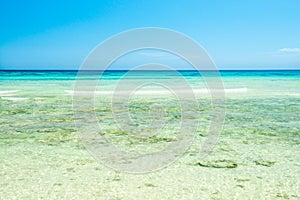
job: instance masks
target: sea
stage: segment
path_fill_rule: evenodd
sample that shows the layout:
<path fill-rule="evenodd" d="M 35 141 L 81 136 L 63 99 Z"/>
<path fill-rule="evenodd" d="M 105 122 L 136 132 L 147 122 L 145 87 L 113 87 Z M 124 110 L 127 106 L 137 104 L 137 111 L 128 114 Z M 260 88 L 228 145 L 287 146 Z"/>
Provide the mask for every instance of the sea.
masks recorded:
<path fill-rule="evenodd" d="M 83 73 L 79 71 L 32 71 L 13 70 L 0 72 L 0 199 L 24 199 L 28 197 L 43 198 L 66 198 L 79 197 L 92 199 L 101 194 L 112 199 L 124 198 L 125 190 L 127 198 L 147 197 L 154 200 L 160 192 L 167 191 L 167 198 L 178 197 L 202 197 L 219 199 L 248 197 L 254 199 L 269 198 L 300 199 L 300 192 L 300 70 L 229 70 L 214 72 L 182 71 L 89 71 Z M 165 149 L 173 143 L 180 145 L 178 134 L 187 131 L 192 131 L 189 145 L 176 154 L 174 161 L 157 165 L 149 165 L 146 172 L 138 168 L 123 169 L 118 159 L 123 159 L 121 155 L 115 156 L 112 151 L 107 153 L 110 160 L 103 160 L 93 152 L 84 136 L 89 129 L 82 129 L 81 124 L 97 123 L 96 134 L 107 137 L 107 141 L 123 151 L 145 155 Z M 87 106 L 79 107 L 85 103 L 84 98 L 93 98 L 92 103 Z M 88 118 L 80 117 L 78 107 L 86 109 L 80 112 L 88 113 Z M 210 137 L 210 129 L 218 129 L 214 137 Z M 209 137 L 211 140 L 208 149 L 203 149 Z M 134 172 L 145 172 L 145 176 L 130 174 Z M 216 108 L 220 108 L 216 113 L 210 112 Z"/>

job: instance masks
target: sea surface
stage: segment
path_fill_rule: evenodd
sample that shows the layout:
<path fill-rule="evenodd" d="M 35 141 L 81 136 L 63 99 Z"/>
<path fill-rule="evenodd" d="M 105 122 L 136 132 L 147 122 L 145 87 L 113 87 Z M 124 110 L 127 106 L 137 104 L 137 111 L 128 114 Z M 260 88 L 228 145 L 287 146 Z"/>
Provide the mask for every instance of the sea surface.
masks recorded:
<path fill-rule="evenodd" d="M 272 70 L 270 71 L 221 71 L 218 77 L 209 81 L 222 80 L 224 104 L 219 106 L 226 107 L 225 120 L 220 134 L 212 151 L 203 160 L 198 157 L 202 144 L 209 135 L 207 131 L 215 119 L 210 112 L 213 107 L 211 99 L 211 92 L 220 93 L 220 88 L 214 88 L 209 92 L 205 76 L 210 77 L 209 73 L 200 74 L 195 71 L 172 72 L 168 71 L 138 71 L 134 72 L 120 71 L 105 71 L 100 78 L 98 72 L 89 72 L 79 77 L 77 71 L 0 71 L 0 199 L 79 199 L 84 198 L 97 199 L 160 199 L 162 192 L 167 199 L 197 199 L 201 198 L 222 199 L 300 199 L 300 70 Z M 95 114 L 101 129 L 98 133 L 106 136 L 111 143 L 126 151 L 144 153 L 155 152 L 175 141 L 180 125 L 180 120 L 187 119 L 192 126 L 195 118 L 199 116 L 200 122 L 191 145 L 177 161 L 161 170 L 140 175 L 118 172 L 97 161 L 89 154 L 81 140 L 82 135 L 76 126 L 73 107 L 73 96 L 78 90 L 78 80 L 94 81 L 99 80 L 93 89 L 95 96 L 94 108 L 86 111 Z M 124 117 L 118 119 L 126 128 L 118 125 L 113 114 L 112 94 L 125 88 L 132 92 L 126 105 L 131 120 L 129 125 Z M 187 103 L 178 99 L 177 93 L 187 89 L 191 88 L 198 103 L 193 109 L 197 116 L 183 115 L 180 105 Z M 139 134 L 148 132 L 155 133 L 148 137 L 132 137 Z M 125 108 L 117 107 L 115 111 L 123 112 Z M 180 83 L 187 83 L 188 87 L 183 87 Z M 150 115 L 151 111 L 155 119 Z"/>

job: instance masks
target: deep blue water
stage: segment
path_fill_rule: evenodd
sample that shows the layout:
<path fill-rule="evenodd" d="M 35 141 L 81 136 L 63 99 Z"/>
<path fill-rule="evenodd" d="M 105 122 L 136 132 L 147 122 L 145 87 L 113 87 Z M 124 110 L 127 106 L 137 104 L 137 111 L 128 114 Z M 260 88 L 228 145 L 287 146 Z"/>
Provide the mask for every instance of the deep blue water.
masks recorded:
<path fill-rule="evenodd" d="M 72 71 L 42 70 L 37 71 L 35 70 L 0 70 L 0 80 L 75 80 L 77 76 L 78 71 L 74 70 Z M 222 78 L 266 78 L 270 77 L 275 78 L 300 78 L 300 70 L 224 70 L 220 72 Z M 171 71 L 130 71 L 131 76 L 142 78 L 144 76 L 158 76 L 162 77 L 163 76 L 167 77 L 177 75 Z M 104 79 L 118 79 L 127 73 L 128 71 L 124 70 L 114 71 L 105 71 L 102 75 Z M 177 71 L 186 78 L 199 77 L 200 75 L 198 71 Z M 99 75 L 99 71 L 86 71 L 85 74 L 87 78 L 94 78 Z M 204 72 L 206 75 L 215 74 L 212 72 Z"/>

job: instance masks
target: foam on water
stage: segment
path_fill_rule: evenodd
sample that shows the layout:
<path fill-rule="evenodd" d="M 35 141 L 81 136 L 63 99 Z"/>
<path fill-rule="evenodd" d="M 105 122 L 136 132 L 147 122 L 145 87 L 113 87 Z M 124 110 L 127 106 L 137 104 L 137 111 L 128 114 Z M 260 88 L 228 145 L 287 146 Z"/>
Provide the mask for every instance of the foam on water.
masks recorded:
<path fill-rule="evenodd" d="M 10 97 L 2 97 L 2 99 L 14 101 L 19 101 L 26 100 L 29 98 L 22 98 L 18 97 L 14 98 Z"/>
<path fill-rule="evenodd" d="M 0 91 L 0 95 L 1 94 L 14 93 L 19 91 L 17 90 L 6 90 L 4 91 Z"/>
<path fill-rule="evenodd" d="M 19 91 L 20 90 L 3 90 L 1 91 L 0 92 L 0 96 L 13 96 L 14 94 L 12 93 L 15 93 Z"/>

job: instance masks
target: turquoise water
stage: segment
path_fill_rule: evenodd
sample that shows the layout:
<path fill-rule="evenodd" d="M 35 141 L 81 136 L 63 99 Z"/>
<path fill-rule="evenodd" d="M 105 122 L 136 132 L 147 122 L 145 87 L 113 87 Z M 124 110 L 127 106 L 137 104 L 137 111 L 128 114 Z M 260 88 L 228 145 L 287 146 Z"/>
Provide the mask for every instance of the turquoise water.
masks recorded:
<path fill-rule="evenodd" d="M 279 198 L 295 199 L 300 198 L 299 176 L 300 172 L 300 71 L 222 71 L 221 75 L 226 94 L 226 115 L 223 130 L 214 149 L 204 162 L 199 161 L 196 155 L 199 151 L 199 146 L 207 136 L 206 131 L 212 118 L 209 114 L 210 106 L 209 96 L 204 92 L 205 84 L 197 72 L 189 71 L 180 72 L 193 89 L 200 91 L 196 96 L 200 104 L 201 125 L 197 131 L 193 144 L 183 158 L 167 169 L 152 175 L 137 178 L 129 175 L 123 175 L 110 170 L 99 164 L 85 151 L 74 123 L 72 93 L 75 85 L 77 71 L 0 71 L 0 158 L 0 185 L 3 189 L 0 195 L 3 199 L 28 198 L 28 194 L 38 198 L 87 197 L 93 198 L 100 193 L 110 197 L 115 192 L 119 194 L 127 190 L 130 197 L 142 196 L 151 198 L 165 187 L 169 191 L 177 191 L 188 196 L 192 194 L 209 198 L 227 196 L 262 198 L 266 196 L 270 199 Z M 131 137 L 134 131 L 123 130 L 116 126 L 112 115 L 108 97 L 106 93 L 96 100 L 98 106 L 94 110 L 105 135 L 114 143 L 129 151 L 150 152 L 163 147 L 176 139 L 176 128 L 180 119 L 180 109 L 174 96 L 153 96 L 149 99 L 142 95 L 131 100 L 128 109 L 136 123 L 133 125 L 145 131 L 151 105 L 159 103 L 166 108 L 165 116 L 167 124 L 159 134 L 148 138 L 138 139 Z M 174 80 L 179 77 L 169 72 L 136 72 L 124 78 L 130 83 L 140 79 L 154 82 L 163 79 Z M 111 91 L 126 73 L 125 71 L 111 72 L 105 72 L 98 87 L 100 91 Z M 93 80 L 98 77 L 94 74 L 88 74 L 82 79 Z M 139 186 L 140 181 L 151 186 L 151 190 Z M 204 182 L 208 180 L 202 192 L 199 189 L 199 182 Z M 155 92 L 157 88 L 150 86 L 149 93 Z M 188 185 L 190 189 L 184 189 Z"/>
<path fill-rule="evenodd" d="M 227 114 L 228 122 L 231 121 L 231 116 L 238 119 L 233 121 L 231 125 L 237 123 L 246 122 L 245 127 L 250 123 L 266 123 L 251 129 L 261 129 L 268 124 L 274 125 L 270 131 L 277 135 L 296 133 L 295 141 L 299 139 L 299 123 L 300 77 L 300 71 L 221 71 L 221 78 L 223 82 L 226 98 Z M 44 113 L 47 111 L 49 116 L 57 117 L 63 121 L 64 115 L 72 122 L 72 92 L 76 83 L 77 71 L 0 71 L 0 94 L 2 118 L 2 133 L 7 134 L 8 128 L 10 133 L 14 133 L 15 128 L 19 126 L 14 124 L 23 124 L 23 122 L 18 121 L 19 117 L 29 117 L 25 120 L 33 124 L 37 123 L 35 118 L 45 118 Z M 99 83 L 96 91 L 114 91 L 120 80 L 126 80 L 120 84 L 134 84 L 138 80 L 144 80 L 147 82 L 154 82 L 163 79 L 169 80 L 176 85 L 176 79 L 179 77 L 187 80 L 191 88 L 201 93 L 195 92 L 196 98 L 206 106 L 210 105 L 209 96 L 202 90 L 206 88 L 205 83 L 197 71 L 181 71 L 179 75 L 171 72 L 143 72 L 137 71 L 125 76 L 127 71 L 108 71 L 103 74 Z M 100 105 L 106 105 L 110 100 L 108 93 L 103 93 L 96 98 Z M 98 79 L 97 72 L 90 72 L 81 79 L 91 80 Z M 170 98 L 171 102 L 177 105 L 173 97 L 169 95 L 167 99 L 165 96 L 152 100 L 159 102 L 164 102 Z M 150 85 L 146 90 L 150 94 L 154 93 L 158 90 L 157 86 Z M 51 127 L 53 124 L 51 120 L 46 122 L 42 120 L 41 123 L 46 127 Z M 35 128 L 30 128 L 23 126 L 26 132 L 34 132 Z M 146 99 L 142 99 L 139 98 L 136 100 L 145 106 Z M 54 127 L 59 127 L 59 124 L 55 124 Z"/>
<path fill-rule="evenodd" d="M 264 92 L 278 94 L 285 94 L 289 93 L 296 96 L 300 90 L 299 86 L 300 70 L 292 70 L 286 71 L 280 70 L 278 71 L 221 71 L 221 76 L 224 84 L 224 88 L 246 88 L 253 92 L 264 93 Z M 54 91 L 64 89 L 71 90 L 77 77 L 77 71 L 0 71 L 0 90 L 18 90 L 27 94 L 31 92 L 20 89 L 23 88 L 27 88 L 35 93 L 38 91 L 42 92 L 46 87 L 49 95 Z M 121 79 L 154 79 L 157 77 L 167 79 L 173 79 L 176 74 L 168 72 L 136 72 L 132 73 L 128 76 L 123 77 L 126 73 L 126 71 L 107 71 L 102 76 L 100 80 L 109 81 L 114 84 Z M 180 73 L 182 77 L 188 80 L 192 87 L 201 88 L 205 87 L 200 77 L 198 72 L 192 71 L 181 71 Z M 94 79 L 98 78 L 97 72 L 92 72 L 82 78 L 89 79 Z"/>

